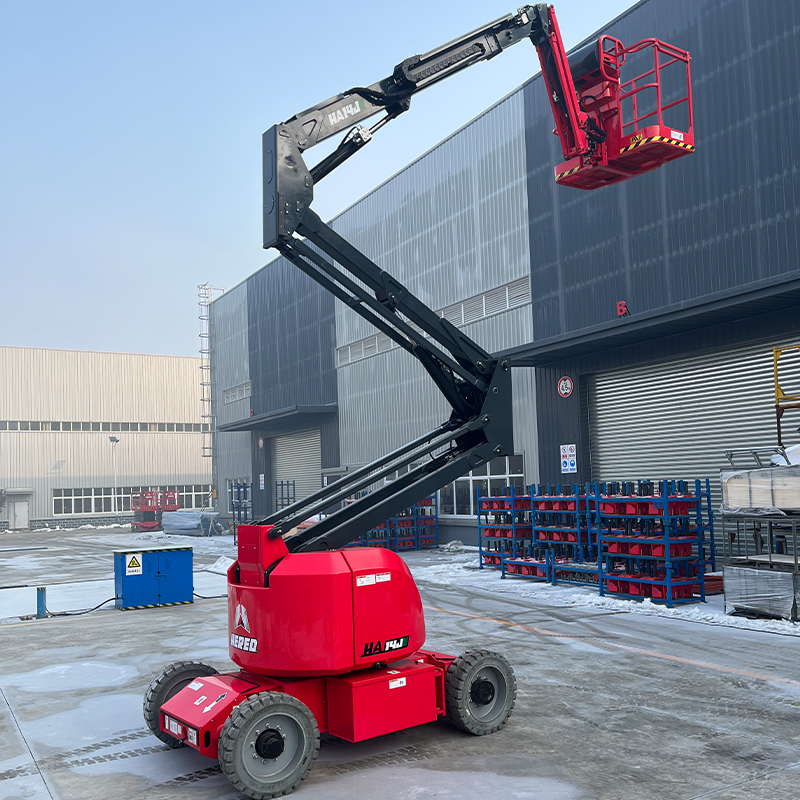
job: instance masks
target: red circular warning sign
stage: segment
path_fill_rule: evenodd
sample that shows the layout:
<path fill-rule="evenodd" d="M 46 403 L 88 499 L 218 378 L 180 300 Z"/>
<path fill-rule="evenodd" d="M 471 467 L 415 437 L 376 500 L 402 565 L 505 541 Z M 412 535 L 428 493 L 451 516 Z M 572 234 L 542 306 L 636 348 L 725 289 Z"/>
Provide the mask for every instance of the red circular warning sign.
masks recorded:
<path fill-rule="evenodd" d="M 570 396 L 573 391 L 573 383 L 572 379 L 568 376 L 564 376 L 560 378 L 558 385 L 558 392 L 561 397 L 566 398 Z"/>
<path fill-rule="evenodd" d="M 258 441 L 258 445 L 259 449 L 263 449 L 264 443 L 263 437 L 259 437 Z"/>

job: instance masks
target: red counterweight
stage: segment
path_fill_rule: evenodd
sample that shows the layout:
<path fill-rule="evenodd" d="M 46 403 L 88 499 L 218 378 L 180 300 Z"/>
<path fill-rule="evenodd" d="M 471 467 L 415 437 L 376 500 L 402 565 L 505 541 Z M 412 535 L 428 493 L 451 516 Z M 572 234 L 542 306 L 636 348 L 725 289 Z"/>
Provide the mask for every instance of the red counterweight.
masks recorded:
<path fill-rule="evenodd" d="M 555 122 L 554 133 L 559 136 L 565 161 L 554 169 L 558 184 L 589 190 L 620 182 L 652 170 L 694 151 L 694 142 L 689 53 L 654 38 L 646 39 L 628 47 L 614 37 L 604 36 L 566 57 L 553 7 L 549 6 L 545 35 L 535 42 Z M 645 70 L 633 77 L 622 81 L 622 68 L 629 59 Z"/>
<path fill-rule="evenodd" d="M 371 666 L 376 662 L 393 662 L 407 657 L 422 646 L 425 640 L 424 614 L 418 590 L 404 560 L 393 551 L 371 548 L 290 554 L 283 540 L 268 538 L 273 526 L 239 526 L 239 559 L 228 571 L 230 658 L 243 669 L 256 674 L 299 677 L 339 674 Z"/>

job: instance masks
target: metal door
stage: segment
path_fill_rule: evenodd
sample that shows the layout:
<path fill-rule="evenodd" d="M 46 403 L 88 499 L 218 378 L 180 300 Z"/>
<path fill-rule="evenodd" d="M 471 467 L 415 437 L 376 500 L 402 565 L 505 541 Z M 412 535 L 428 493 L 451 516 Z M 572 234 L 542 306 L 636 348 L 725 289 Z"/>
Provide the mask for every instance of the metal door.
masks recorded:
<path fill-rule="evenodd" d="M 592 480 L 680 479 L 711 478 L 714 499 L 719 497 L 719 471 L 728 467 L 724 450 L 762 446 L 774 446 L 777 442 L 774 402 L 772 343 L 658 364 L 640 366 L 591 376 L 588 384 Z M 800 412 L 788 411 L 784 417 L 784 443 L 793 444 L 800 442 L 796 429 L 800 422 Z M 800 385 L 800 365 L 794 363 L 780 376 L 794 386 Z"/>
<path fill-rule="evenodd" d="M 284 481 L 295 482 L 295 499 L 300 500 L 321 488 L 321 440 L 319 428 L 274 438 L 272 442 L 272 477 L 275 484 Z"/>
<path fill-rule="evenodd" d="M 16 530 L 28 530 L 29 526 L 29 501 L 26 500 L 22 501 L 18 501 L 11 502 L 12 517 L 10 521 L 10 528 Z"/>

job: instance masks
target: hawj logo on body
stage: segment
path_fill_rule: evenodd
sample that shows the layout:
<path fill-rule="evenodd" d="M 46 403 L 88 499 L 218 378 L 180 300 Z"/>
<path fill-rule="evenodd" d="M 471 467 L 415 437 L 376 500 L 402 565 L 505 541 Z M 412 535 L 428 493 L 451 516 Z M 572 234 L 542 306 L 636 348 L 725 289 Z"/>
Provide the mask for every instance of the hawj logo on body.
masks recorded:
<path fill-rule="evenodd" d="M 328 114 L 328 122 L 331 127 L 335 127 L 338 123 L 346 120 L 350 117 L 355 116 L 363 110 L 358 99 L 356 101 Z"/>

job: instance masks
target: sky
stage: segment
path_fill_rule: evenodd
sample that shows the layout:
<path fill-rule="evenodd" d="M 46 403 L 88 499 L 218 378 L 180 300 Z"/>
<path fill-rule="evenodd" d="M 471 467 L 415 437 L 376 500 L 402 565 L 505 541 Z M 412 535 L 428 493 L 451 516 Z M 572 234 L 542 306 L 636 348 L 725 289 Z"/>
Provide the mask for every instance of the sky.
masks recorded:
<path fill-rule="evenodd" d="M 368 85 L 387 76 L 405 58 L 431 49 L 518 8 L 502 0 L 391 3 L 254 0 L 125 0 L 0 0 L 0 331 L 0 345 L 196 356 L 199 346 L 197 285 L 232 288 L 273 258 L 261 245 L 261 135 L 268 127 L 355 85 Z M 410 111 L 385 127 L 364 149 L 315 188 L 314 210 L 327 221 L 537 73 L 539 68 L 534 46 L 522 41 L 493 60 L 472 67 L 413 97 Z M 634 4 L 631 0 L 560 0 L 555 6 L 566 48 L 572 47 Z M 305 154 L 309 167 L 318 161 L 338 140 L 332 139 Z"/>

